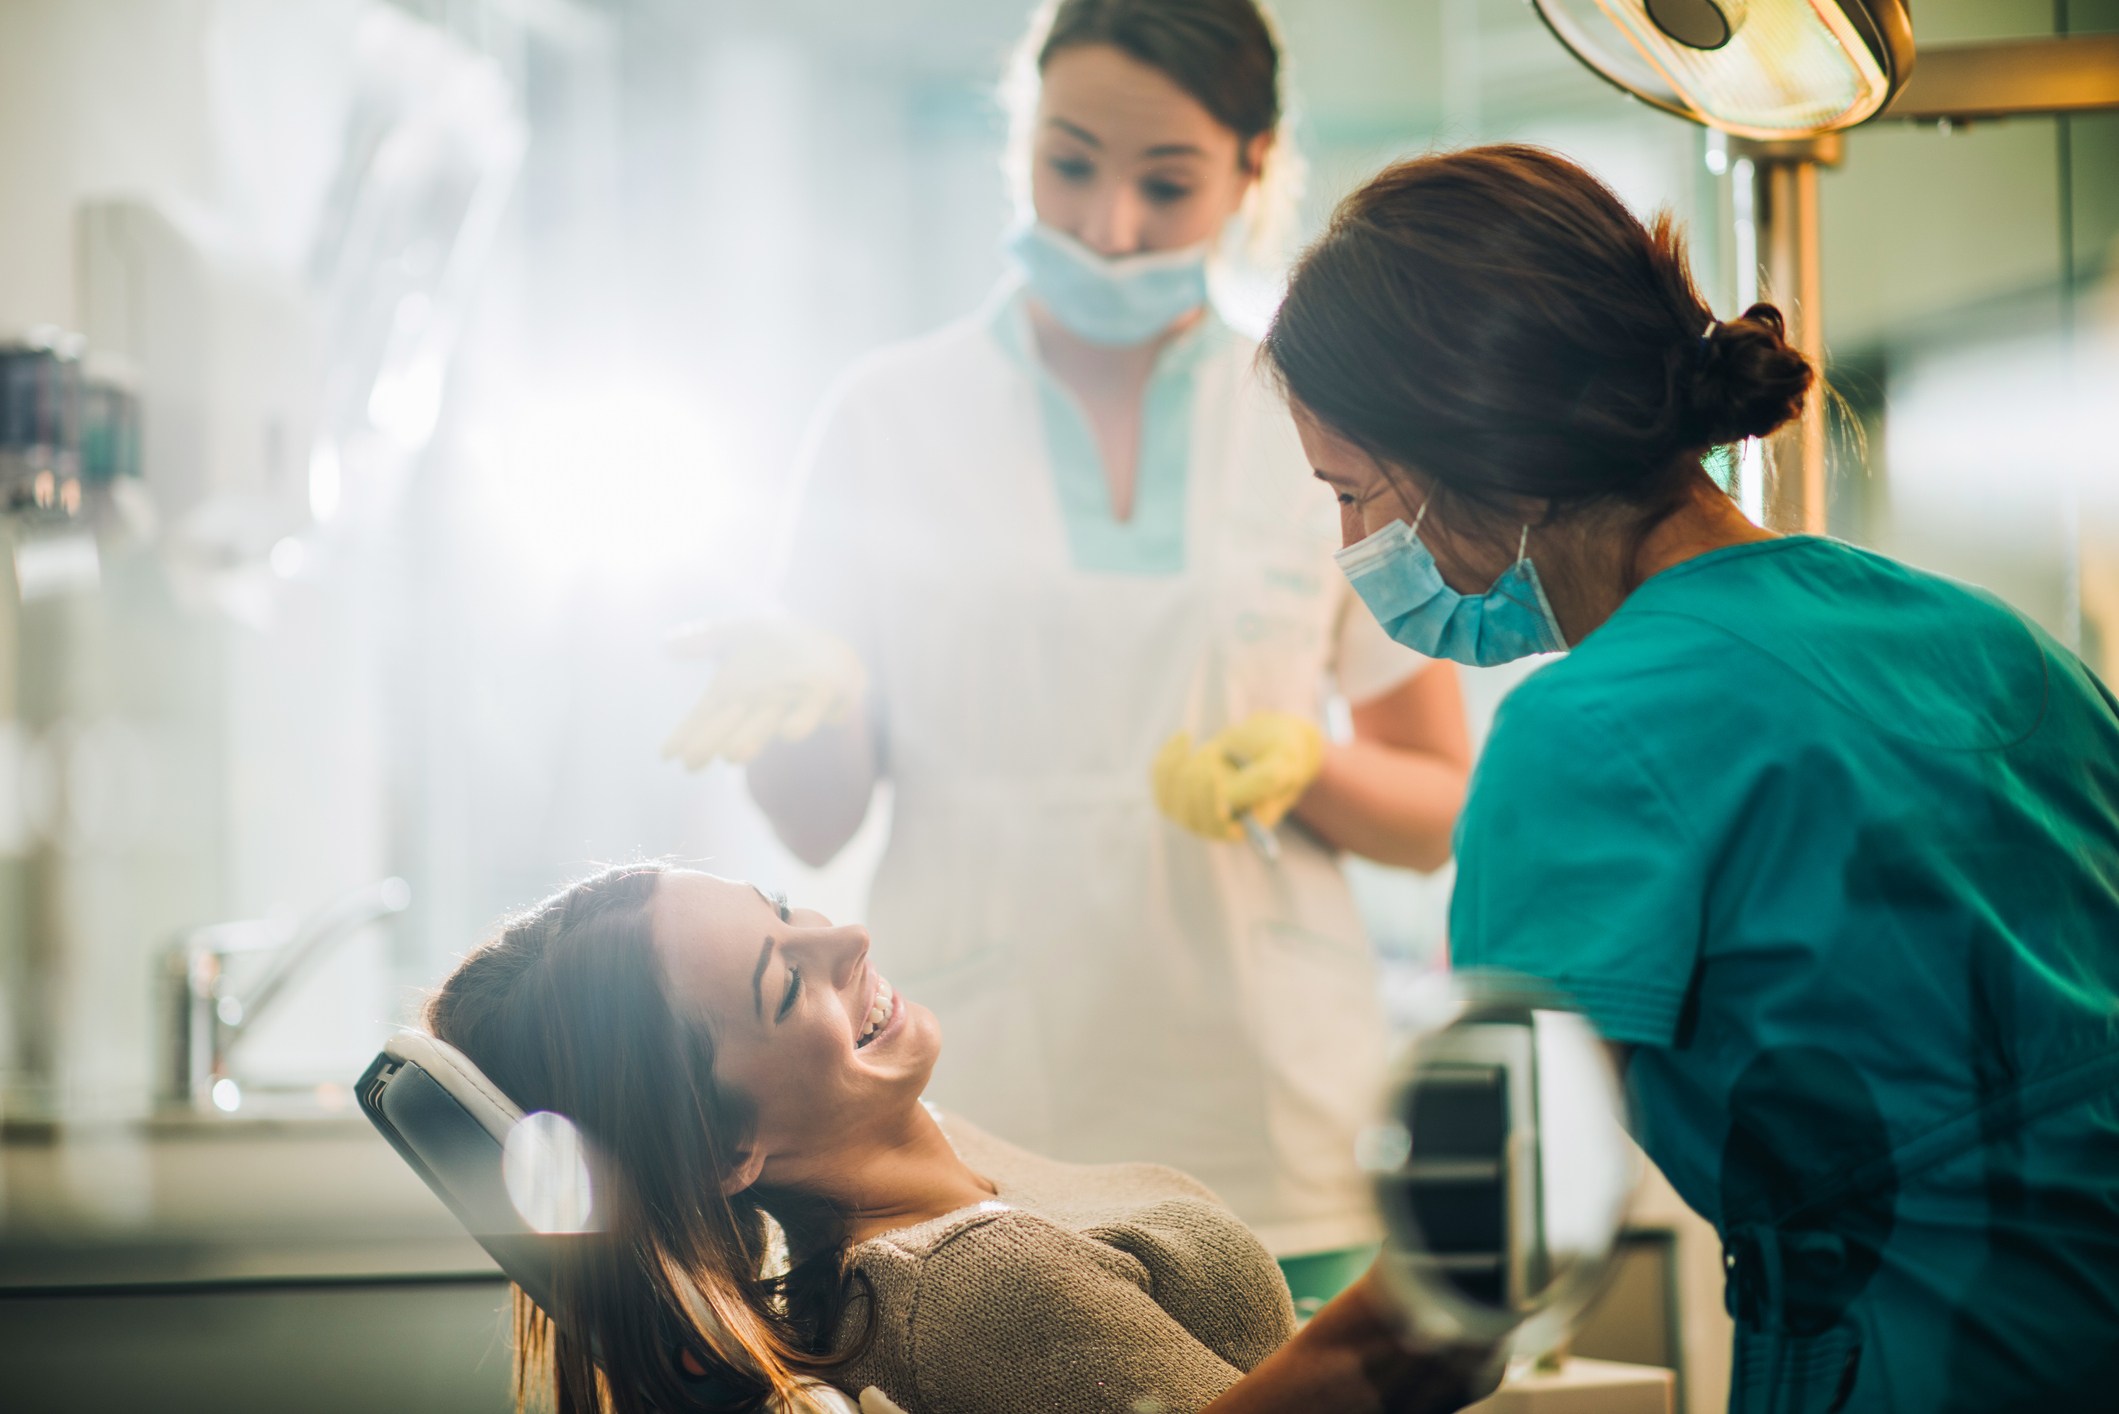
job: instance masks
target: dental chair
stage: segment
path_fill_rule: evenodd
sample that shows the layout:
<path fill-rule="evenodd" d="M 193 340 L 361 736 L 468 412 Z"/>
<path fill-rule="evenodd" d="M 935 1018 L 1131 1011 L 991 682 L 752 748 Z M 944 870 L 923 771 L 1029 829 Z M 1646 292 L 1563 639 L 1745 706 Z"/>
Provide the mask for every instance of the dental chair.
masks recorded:
<path fill-rule="evenodd" d="M 393 1037 L 362 1075 L 357 1087 L 358 1103 L 373 1124 L 532 1302 L 548 1314 L 556 1310 L 553 1294 L 558 1271 L 568 1258 L 568 1246 L 588 1240 L 581 1235 L 540 1233 L 524 1220 L 510 1196 L 503 1170 L 504 1145 L 524 1113 L 459 1051 L 429 1035 L 407 1031 Z M 809 1389 L 802 1401 L 780 1414 L 858 1414 L 857 1406 L 842 1392 L 820 1383 Z"/>

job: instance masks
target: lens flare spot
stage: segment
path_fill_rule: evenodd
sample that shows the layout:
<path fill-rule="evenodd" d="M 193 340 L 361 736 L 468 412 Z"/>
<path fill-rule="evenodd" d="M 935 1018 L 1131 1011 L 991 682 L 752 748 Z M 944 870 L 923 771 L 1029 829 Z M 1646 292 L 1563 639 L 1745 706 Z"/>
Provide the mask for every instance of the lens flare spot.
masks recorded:
<path fill-rule="evenodd" d="M 577 1233 L 591 1230 L 593 1193 L 585 1146 L 577 1127 L 563 1115 L 543 1110 L 526 1116 L 511 1129 L 503 1148 L 503 1179 L 511 1202 L 526 1225 L 539 1233 Z"/>

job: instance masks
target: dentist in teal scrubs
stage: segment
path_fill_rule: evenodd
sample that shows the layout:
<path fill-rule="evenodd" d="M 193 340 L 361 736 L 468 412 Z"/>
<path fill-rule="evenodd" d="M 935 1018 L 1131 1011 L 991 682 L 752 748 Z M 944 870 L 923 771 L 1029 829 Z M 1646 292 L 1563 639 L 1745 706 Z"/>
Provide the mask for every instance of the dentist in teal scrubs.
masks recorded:
<path fill-rule="evenodd" d="M 1267 343 L 1315 471 L 1339 496 L 1347 576 L 1392 637 L 1422 652 L 1480 665 L 1562 650 L 1502 705 L 1458 828 L 1453 963 L 1506 969 L 1557 985 L 1583 1005 L 1624 1060 L 1641 1142 L 1686 1200 L 1720 1229 L 1737 1338 L 1731 1408 L 1744 1411 L 1974 1411 L 2119 1409 L 2119 703 L 2078 658 L 1995 597 L 1825 537 L 1772 535 L 1747 521 L 1708 473 L 1731 444 L 1781 427 L 1818 389 L 1770 304 L 1718 322 L 1697 293 L 1668 220 L 1646 228 L 1597 180 L 1548 151 L 1497 146 L 1397 164 L 1348 199 L 1300 266 Z"/>

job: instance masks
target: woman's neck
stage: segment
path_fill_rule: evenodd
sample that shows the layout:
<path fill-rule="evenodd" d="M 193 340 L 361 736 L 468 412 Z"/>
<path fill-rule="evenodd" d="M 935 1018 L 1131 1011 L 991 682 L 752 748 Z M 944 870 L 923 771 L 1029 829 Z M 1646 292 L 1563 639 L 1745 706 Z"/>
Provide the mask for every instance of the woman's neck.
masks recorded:
<path fill-rule="evenodd" d="M 1146 390 L 1159 355 L 1168 344 L 1201 321 L 1205 311 L 1194 311 L 1141 345 L 1114 347 L 1093 344 L 1068 330 L 1033 298 L 1029 302 L 1029 315 L 1038 357 L 1056 380 L 1074 394 L 1089 422 L 1104 473 L 1111 515 L 1119 524 L 1130 521 L 1134 509 Z"/>
<path fill-rule="evenodd" d="M 885 1232 L 941 1217 L 996 1196 L 997 1186 L 965 1164 L 930 1111 L 916 1104 L 902 1127 L 834 1156 L 834 1170 L 802 1185 L 819 1196 L 830 1200 L 846 1218 L 849 1240 L 856 1243 Z"/>
<path fill-rule="evenodd" d="M 1204 319 L 1204 309 L 1193 311 L 1144 343 L 1128 346 L 1096 345 L 1074 333 L 1049 312 L 1035 297 L 1029 298 L 1027 306 L 1038 357 L 1059 380 L 1088 402 L 1129 395 L 1137 398 L 1147 384 L 1160 353 L 1172 341 Z"/>
<path fill-rule="evenodd" d="M 1704 554 L 1732 546 L 1777 538 L 1776 534 L 1751 522 L 1728 496 L 1703 477 L 1686 501 L 1652 528 L 1636 548 L 1625 535 L 1623 522 L 1584 532 L 1580 542 L 1587 551 L 1579 562 L 1547 589 L 1569 644 L 1578 644 L 1611 617 L 1635 589 L 1657 574 Z"/>

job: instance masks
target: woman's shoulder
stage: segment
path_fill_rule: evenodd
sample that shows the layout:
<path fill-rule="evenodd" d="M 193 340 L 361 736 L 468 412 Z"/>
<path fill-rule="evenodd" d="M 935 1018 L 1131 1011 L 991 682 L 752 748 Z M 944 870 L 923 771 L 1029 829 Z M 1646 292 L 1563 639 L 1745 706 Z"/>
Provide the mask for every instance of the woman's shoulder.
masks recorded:
<path fill-rule="evenodd" d="M 1202 1402 L 1277 1346 L 1292 1329 L 1292 1309 L 1271 1257 L 1203 1185 L 1174 1170 L 1147 1164 L 1081 1165 L 1045 1159 L 949 1114 L 937 1116 L 966 1163 L 995 1182 L 997 1197 L 920 1224 L 879 1234 L 855 1246 L 850 1262 L 865 1284 L 873 1338 L 846 1371 L 854 1381 L 912 1393 L 927 1407 L 1014 1408 L 1028 1389 L 1051 1395 L 1084 1376 L 1084 1353 L 1125 1345 L 1136 1376 L 1159 1388 L 1193 1388 Z M 1103 1395 L 1107 1369 L 1087 1375 Z M 997 1368 L 995 1351 L 1005 1345 L 1015 1352 Z"/>
<path fill-rule="evenodd" d="M 1194 1199 L 1222 1207 L 1219 1197 L 1207 1186 L 1183 1171 L 1160 1164 L 1139 1162 L 1085 1164 L 1052 1159 L 995 1136 L 957 1114 L 936 1111 L 945 1133 L 969 1165 L 999 1182 L 1004 1196 L 1012 1192 L 1032 1203 L 1050 1199 L 1071 1210 L 1112 1206 L 1135 1206 L 1177 1198 Z"/>
<path fill-rule="evenodd" d="M 932 330 L 877 346 L 855 359 L 835 380 L 828 402 L 841 404 L 870 402 L 883 407 L 903 407 L 908 399 L 923 407 L 945 397 L 953 402 L 965 394 L 967 379 L 1006 377 L 1007 363 L 994 331 L 995 308 L 991 301 Z"/>
<path fill-rule="evenodd" d="M 953 1323 L 960 1307 L 982 1308 L 998 1293 L 1038 1290 L 1054 1303 L 1074 1302 L 1092 1307 L 1113 1281 L 1144 1291 L 1152 1284 L 1144 1265 L 1125 1250 L 1030 1209 L 995 1199 L 916 1225 L 883 1233 L 856 1244 L 850 1255 L 850 1268 L 858 1273 L 874 1303 L 879 1328 L 897 1333 L 899 1344 L 910 1350 L 919 1327 Z"/>
<path fill-rule="evenodd" d="M 1113 1238 L 1136 1229 L 1148 1231 L 1242 1225 L 1208 1187 L 1179 1170 L 1150 1163 L 1078 1164 L 1047 1158 L 1002 1139 L 957 1116 L 936 1111 L 944 1131 L 968 1166 L 994 1182 L 995 1198 L 916 1224 L 882 1233 L 859 1244 L 855 1252 L 885 1266 L 922 1263 L 951 1248 L 953 1261 L 986 1243 L 1017 1244 L 1033 1232 L 1051 1237 L 1059 1246 L 1112 1247 Z"/>

